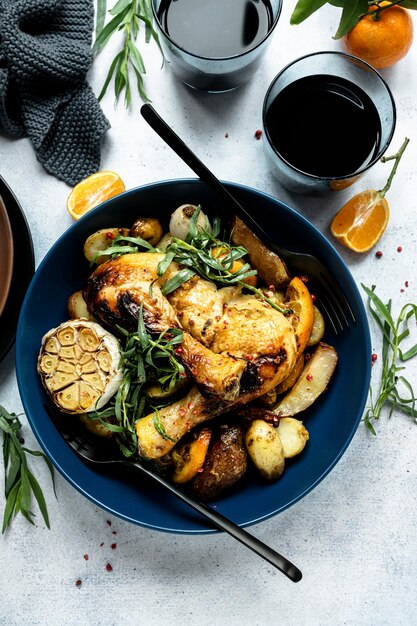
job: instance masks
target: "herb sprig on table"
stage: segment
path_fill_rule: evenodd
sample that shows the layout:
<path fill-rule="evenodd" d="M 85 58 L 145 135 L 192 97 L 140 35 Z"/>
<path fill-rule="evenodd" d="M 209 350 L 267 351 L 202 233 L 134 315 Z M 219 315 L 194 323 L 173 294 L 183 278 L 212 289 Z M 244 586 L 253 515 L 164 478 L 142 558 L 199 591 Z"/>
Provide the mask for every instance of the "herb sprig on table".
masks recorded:
<path fill-rule="evenodd" d="M 132 94 L 130 72 L 135 76 L 138 93 L 143 101 L 149 101 L 144 85 L 143 76 L 147 73 L 142 55 L 136 43 L 139 34 L 141 22 L 145 27 L 145 42 L 149 43 L 153 38 L 162 53 L 158 35 L 153 26 L 153 16 L 151 6 L 151 0 L 118 0 L 109 11 L 107 9 L 107 0 L 97 0 L 96 21 L 96 36 L 93 48 L 93 54 L 97 56 L 116 33 L 121 32 L 123 36 L 122 46 L 110 65 L 109 70 L 98 99 L 102 99 L 108 88 L 110 83 L 114 78 L 114 89 L 116 104 L 123 91 L 126 108 L 130 107 Z M 113 18 L 105 25 L 107 11 Z"/>
<path fill-rule="evenodd" d="M 410 327 L 417 324 L 417 305 L 410 303 L 404 304 L 396 320 L 393 316 L 391 299 L 385 305 L 375 292 L 375 287 L 369 288 L 362 284 L 364 290 L 368 296 L 369 310 L 382 334 L 383 339 L 382 350 L 382 364 L 381 377 L 378 392 L 374 393 L 372 385 L 370 391 L 370 404 L 365 413 L 364 420 L 366 426 L 372 434 L 376 434 L 373 423 L 379 419 L 383 408 L 388 407 L 390 417 L 394 410 L 399 410 L 407 414 L 417 423 L 417 398 L 410 382 L 405 376 L 404 372 L 405 368 L 403 364 L 417 355 L 417 343 L 403 350 L 404 341 L 410 338 L 411 334 Z"/>
<path fill-rule="evenodd" d="M 5 508 L 3 518 L 2 533 L 4 533 L 19 512 L 32 524 L 34 515 L 31 509 L 33 494 L 38 504 L 39 509 L 48 528 L 50 528 L 49 518 L 45 499 L 41 487 L 28 465 L 28 455 L 42 457 L 50 470 L 53 486 L 55 493 L 54 472 L 53 467 L 49 460 L 42 452 L 29 449 L 24 446 L 20 437 L 21 423 L 17 415 L 13 413 L 9 413 L 4 407 L 0 406 L 0 429 L 3 435 L 3 457 L 5 476 Z"/>

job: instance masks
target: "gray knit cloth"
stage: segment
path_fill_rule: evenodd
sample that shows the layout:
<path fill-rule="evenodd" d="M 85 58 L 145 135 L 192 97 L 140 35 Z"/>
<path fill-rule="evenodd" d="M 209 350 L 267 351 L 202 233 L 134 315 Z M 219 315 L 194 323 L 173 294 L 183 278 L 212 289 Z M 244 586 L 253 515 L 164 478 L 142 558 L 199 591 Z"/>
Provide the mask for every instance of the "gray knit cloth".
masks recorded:
<path fill-rule="evenodd" d="M 32 143 L 38 160 L 48 172 L 72 186 L 99 169 L 102 138 L 110 126 L 85 78 L 92 61 L 91 44 L 94 21 L 94 11 L 93 0 L 0 0 L 0 130 L 15 137 L 28 137 Z"/>

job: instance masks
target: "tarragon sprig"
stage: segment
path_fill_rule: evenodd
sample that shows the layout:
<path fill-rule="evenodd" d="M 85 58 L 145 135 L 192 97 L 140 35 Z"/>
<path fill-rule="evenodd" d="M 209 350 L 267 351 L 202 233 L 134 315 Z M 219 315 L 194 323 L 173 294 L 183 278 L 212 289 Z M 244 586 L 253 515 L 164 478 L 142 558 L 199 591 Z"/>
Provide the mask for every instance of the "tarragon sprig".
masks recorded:
<path fill-rule="evenodd" d="M 4 533 L 19 512 L 32 524 L 34 515 L 31 509 L 33 493 L 47 527 L 50 529 L 50 525 L 46 502 L 41 488 L 36 478 L 29 468 L 27 455 L 43 457 L 50 471 L 54 490 L 55 493 L 54 472 L 53 467 L 50 461 L 42 452 L 29 449 L 24 446 L 19 436 L 20 430 L 22 425 L 17 415 L 13 413 L 9 413 L 4 407 L 0 406 L 0 429 L 3 434 L 3 459 L 5 475 L 5 508 L 3 518 L 2 533 Z"/>
<path fill-rule="evenodd" d="M 137 89 L 142 101 L 150 101 L 145 91 L 143 77 L 146 73 L 145 65 L 140 51 L 136 43 L 141 22 L 145 25 L 145 42 L 149 43 L 152 38 L 157 44 L 162 54 L 158 35 L 153 26 L 153 16 L 151 6 L 151 0 L 118 0 L 108 12 L 107 9 L 107 0 L 97 0 L 96 19 L 96 36 L 93 48 L 93 55 L 98 55 L 115 33 L 121 32 L 123 36 L 123 42 L 121 48 L 113 60 L 109 68 L 108 73 L 98 98 L 100 101 L 105 94 L 111 81 L 114 76 L 114 87 L 116 104 L 123 90 L 125 94 L 125 106 L 129 107 L 131 100 L 130 72 L 132 72 L 136 79 Z M 107 12 L 113 17 L 105 26 L 105 17 Z"/>
<path fill-rule="evenodd" d="M 382 334 L 383 339 L 382 350 L 382 366 L 380 383 L 378 393 L 374 394 L 371 385 L 370 394 L 370 404 L 365 413 L 364 420 L 366 426 L 372 434 L 376 434 L 373 424 L 374 421 L 379 419 L 383 408 L 388 405 L 390 417 L 394 410 L 399 410 L 407 414 L 417 423 L 417 398 L 410 382 L 404 375 L 405 366 L 403 364 L 417 355 L 417 343 L 404 350 L 402 346 L 404 341 L 410 337 L 410 327 L 411 323 L 417 324 L 417 305 L 408 302 L 402 307 L 396 321 L 392 314 L 392 301 L 384 304 L 374 291 L 375 287 L 369 288 L 362 284 L 362 286 L 369 298 L 369 309 L 371 314 Z"/>
<path fill-rule="evenodd" d="M 89 414 L 90 419 L 97 419 L 110 430 L 116 434 L 117 442 L 124 455 L 129 457 L 137 453 L 137 439 L 135 429 L 135 422 L 145 415 L 147 411 L 157 409 L 147 397 L 144 388 L 153 383 L 158 383 L 164 391 L 171 390 L 175 387 L 177 383 L 186 377 L 185 369 L 181 362 L 177 359 L 176 352 L 183 340 L 183 330 L 176 328 L 172 328 L 155 335 L 150 334 L 146 329 L 143 317 L 143 307 L 140 306 L 137 330 L 133 332 L 129 332 L 120 327 L 121 339 L 121 366 L 123 373 L 123 379 L 114 398 L 105 409 Z"/>
<path fill-rule="evenodd" d="M 165 251 L 165 257 L 158 265 L 158 276 L 162 276 L 173 261 L 178 263 L 183 268 L 164 284 L 161 291 L 164 295 L 172 292 L 196 274 L 220 287 L 238 285 L 255 294 L 262 300 L 277 310 L 287 315 L 293 310 L 281 306 L 269 298 L 259 289 L 244 282 L 249 277 L 257 275 L 257 270 L 252 269 L 246 261 L 237 271 L 233 264 L 249 253 L 243 246 L 234 246 L 219 239 L 220 231 L 220 219 L 215 217 L 211 226 L 207 219 L 207 228 L 201 228 L 198 224 L 198 220 L 201 209 L 199 205 L 190 219 L 189 230 L 185 241 L 173 237 Z"/>

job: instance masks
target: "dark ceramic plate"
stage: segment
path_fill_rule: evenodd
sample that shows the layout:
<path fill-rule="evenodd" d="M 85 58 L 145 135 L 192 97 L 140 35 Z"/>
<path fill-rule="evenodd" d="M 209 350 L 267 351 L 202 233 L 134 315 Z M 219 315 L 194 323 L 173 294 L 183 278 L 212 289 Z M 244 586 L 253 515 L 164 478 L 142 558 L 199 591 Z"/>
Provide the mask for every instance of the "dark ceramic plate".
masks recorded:
<path fill-rule="evenodd" d="M 16 197 L 4 179 L 0 175 L 0 194 L 6 208 L 11 227 L 14 246 L 14 253 L 13 268 L 8 298 L 0 318 L 0 363 L 14 344 L 20 309 L 28 286 L 34 274 L 35 264 L 32 239 L 27 221 L 22 209 Z"/>
<path fill-rule="evenodd" d="M 118 226 L 129 227 L 138 216 L 156 216 L 167 226 L 169 216 L 176 207 L 184 203 L 200 203 L 207 214 L 221 213 L 221 203 L 202 181 L 189 179 L 160 182 L 130 190 L 108 201 L 87 214 L 66 231 L 44 258 L 33 279 L 25 299 L 19 320 L 16 359 L 18 383 L 25 411 L 34 432 L 45 452 L 66 479 L 93 502 L 121 518 L 143 526 L 166 531 L 188 533 L 203 533 L 212 531 L 207 522 L 161 488 L 125 474 L 103 473 L 87 465 L 74 454 L 57 431 L 46 410 L 50 405 L 36 371 L 36 363 L 43 333 L 67 319 L 66 303 L 69 294 L 83 287 L 90 270 L 83 254 L 83 245 L 86 238 L 97 229 Z M 249 210 L 256 210 L 256 219 L 284 246 L 317 255 L 333 273 L 349 300 L 357 321 L 344 333 L 335 337 L 329 329 L 324 339 L 336 348 L 339 356 L 339 364 L 327 392 L 302 416 L 311 437 L 302 454 L 289 461 L 281 480 L 267 485 L 253 476 L 248 477 L 239 487 L 215 503 L 217 510 L 241 526 L 253 524 L 282 511 L 308 494 L 332 469 L 345 451 L 359 424 L 367 398 L 370 379 L 371 347 L 368 323 L 361 296 L 349 271 L 336 251 L 323 235 L 299 214 L 278 200 L 257 190 L 236 184 L 225 184 Z"/>
<path fill-rule="evenodd" d="M 0 194 L 0 318 L 4 309 L 9 293 L 13 270 L 13 236 L 10 222 L 4 202 Z"/>

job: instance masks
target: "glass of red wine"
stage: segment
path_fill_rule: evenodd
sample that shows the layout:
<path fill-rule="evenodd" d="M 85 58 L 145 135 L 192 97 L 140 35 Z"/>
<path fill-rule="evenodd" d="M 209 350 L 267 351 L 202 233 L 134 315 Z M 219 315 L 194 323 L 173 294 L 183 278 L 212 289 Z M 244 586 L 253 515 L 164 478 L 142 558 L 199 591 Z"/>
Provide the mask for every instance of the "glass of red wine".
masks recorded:
<path fill-rule="evenodd" d="M 259 66 L 270 41 L 281 12 L 282 0 L 152 0 L 152 8 L 156 26 L 166 61 L 176 76 L 189 87 L 206 92 L 226 92 L 237 88 L 249 81 Z"/>
<path fill-rule="evenodd" d="M 394 133 L 396 122 L 396 109 L 393 96 L 387 84 L 377 70 L 358 58 L 341 52 L 324 51 L 307 55 L 295 60 L 281 70 L 272 82 L 264 98 L 263 111 L 264 143 L 272 169 L 283 186 L 293 192 L 315 195 L 346 188 L 356 181 L 380 159 L 388 147 Z"/>

